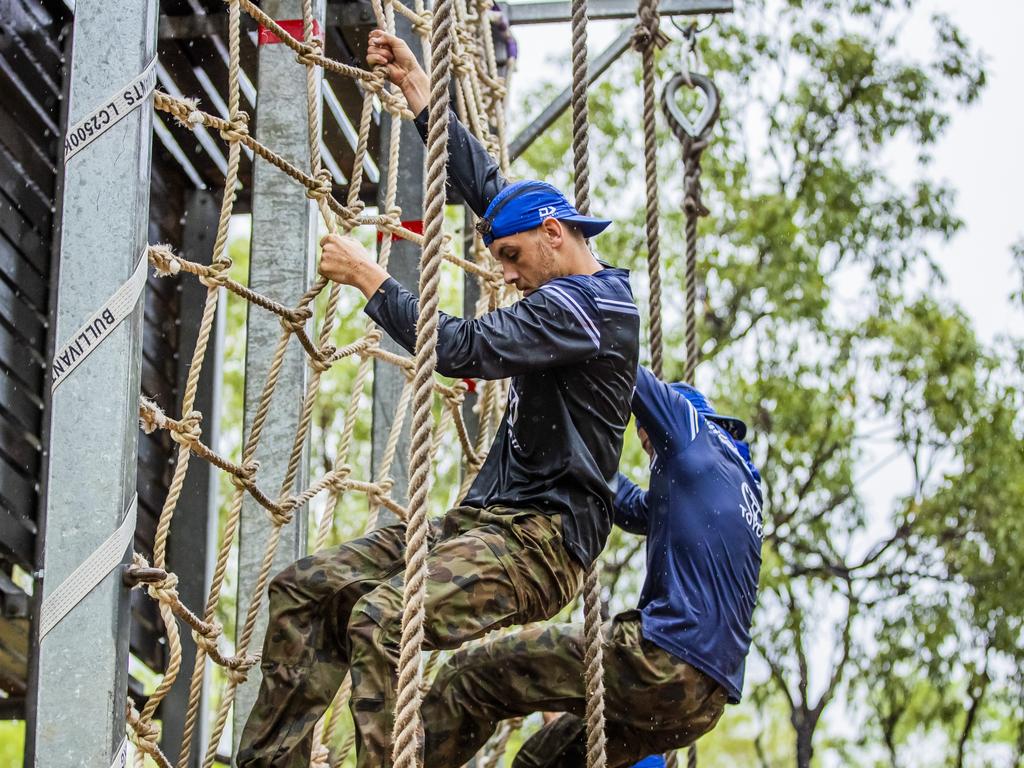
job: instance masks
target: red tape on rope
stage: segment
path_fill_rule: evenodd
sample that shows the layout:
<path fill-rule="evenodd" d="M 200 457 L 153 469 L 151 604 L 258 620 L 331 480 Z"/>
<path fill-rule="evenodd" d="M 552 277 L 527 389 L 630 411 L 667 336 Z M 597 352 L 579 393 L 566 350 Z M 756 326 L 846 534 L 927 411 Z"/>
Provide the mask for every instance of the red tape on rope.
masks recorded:
<path fill-rule="evenodd" d="M 422 235 L 424 230 L 423 220 L 411 220 L 409 221 L 402 221 L 401 224 L 404 228 L 416 234 Z M 377 236 L 377 242 L 379 246 L 383 241 L 383 232 L 378 229 Z M 392 233 L 391 240 L 394 241 L 403 239 L 399 234 Z"/>
<path fill-rule="evenodd" d="M 293 37 L 300 41 L 304 40 L 303 19 L 296 19 L 294 20 L 277 20 L 277 23 L 282 29 Z M 282 43 L 281 38 L 274 32 L 260 24 L 258 32 L 258 45 L 265 45 L 278 44 Z M 314 37 L 322 39 L 322 31 L 319 22 L 313 19 L 313 33 Z"/>

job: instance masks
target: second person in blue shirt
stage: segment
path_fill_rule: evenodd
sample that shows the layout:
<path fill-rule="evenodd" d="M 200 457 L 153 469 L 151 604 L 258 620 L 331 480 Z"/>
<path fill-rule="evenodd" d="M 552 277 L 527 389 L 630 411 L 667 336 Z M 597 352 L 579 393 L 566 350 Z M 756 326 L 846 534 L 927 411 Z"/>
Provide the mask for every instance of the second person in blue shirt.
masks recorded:
<path fill-rule="evenodd" d="M 666 384 L 641 367 L 632 403 L 639 435 L 650 458 L 650 488 L 644 491 L 620 474 L 615 487 L 614 522 L 627 531 L 646 536 L 647 570 L 637 609 L 617 615 L 605 629 L 605 687 L 607 755 L 609 768 L 627 767 L 647 755 L 685 747 L 716 725 L 726 704 L 740 701 L 760 567 L 763 518 L 759 473 L 749 459 L 743 422 L 716 413 L 698 391 L 684 384 Z M 583 630 L 578 624 L 529 628 L 454 655 L 439 672 L 423 705 L 426 768 L 452 768 L 463 765 L 488 739 L 500 720 L 541 711 L 566 713 L 529 737 L 514 760 L 513 768 L 578 768 L 586 763 Z"/>

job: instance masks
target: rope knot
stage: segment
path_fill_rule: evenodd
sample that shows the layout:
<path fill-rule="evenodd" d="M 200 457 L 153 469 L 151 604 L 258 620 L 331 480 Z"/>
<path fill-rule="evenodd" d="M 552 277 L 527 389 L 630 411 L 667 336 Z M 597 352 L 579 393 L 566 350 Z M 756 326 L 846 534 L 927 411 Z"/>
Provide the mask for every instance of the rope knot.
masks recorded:
<path fill-rule="evenodd" d="M 333 178 L 329 170 L 325 168 L 321 168 L 316 174 L 313 180 L 313 185 L 306 189 L 306 196 L 311 199 L 318 201 L 329 197 L 333 191 Z"/>
<path fill-rule="evenodd" d="M 247 655 L 245 656 L 236 656 L 229 659 L 225 659 L 226 665 L 224 671 L 226 676 L 233 684 L 239 685 L 247 681 L 247 674 L 250 669 L 260 662 L 260 655 Z"/>
<path fill-rule="evenodd" d="M 637 52 L 642 52 L 652 46 L 662 48 L 668 43 L 669 39 L 665 33 L 660 30 L 660 18 L 657 8 L 657 0 L 640 0 L 638 11 L 637 21 L 631 41 L 631 45 Z"/>
<path fill-rule="evenodd" d="M 238 686 L 244 684 L 247 680 L 248 668 L 229 668 L 224 669 L 224 673 L 227 678 L 233 685 Z"/>
<path fill-rule="evenodd" d="M 468 57 L 464 54 L 458 54 L 452 53 L 452 68 L 457 75 L 469 75 L 472 71 L 472 65 Z"/>
<path fill-rule="evenodd" d="M 337 492 L 341 493 L 347 489 L 347 480 L 352 471 L 352 467 L 348 464 L 343 464 L 334 470 L 329 479 L 328 484 L 330 488 Z"/>
<path fill-rule="evenodd" d="M 147 246 L 147 255 L 152 266 L 156 277 L 165 277 L 177 275 L 181 269 L 181 263 L 175 255 L 170 245 L 164 244 L 156 244 Z"/>
<path fill-rule="evenodd" d="M 381 66 L 377 66 L 370 72 L 370 77 L 367 81 L 367 87 L 378 95 L 383 101 L 386 90 L 386 85 L 388 78 L 386 67 Z"/>
<path fill-rule="evenodd" d="M 284 328 L 294 333 L 304 332 L 305 324 L 312 316 L 312 311 L 307 307 L 298 307 L 291 310 L 289 314 L 281 317 L 281 323 Z"/>
<path fill-rule="evenodd" d="M 294 519 L 294 511 L 297 505 L 297 501 L 293 496 L 280 502 L 274 507 L 267 510 L 268 516 L 274 525 L 280 527 L 288 524 Z"/>
<path fill-rule="evenodd" d="M 389 226 L 400 227 L 402 224 L 402 207 L 395 205 L 393 205 L 386 210 L 385 217 L 386 222 Z"/>
<path fill-rule="evenodd" d="M 218 653 L 217 641 L 223 630 L 222 625 L 215 620 L 210 623 L 209 628 L 206 633 L 193 629 L 192 636 L 198 648 L 202 649 L 206 653 L 212 656 Z"/>
<path fill-rule="evenodd" d="M 239 490 L 246 489 L 252 486 L 259 467 L 259 461 L 251 460 L 242 464 L 239 469 L 238 474 L 234 473 L 230 474 L 229 481 Z"/>
<path fill-rule="evenodd" d="M 154 755 L 159 754 L 159 741 L 160 729 L 151 721 L 142 719 L 141 714 L 129 703 L 126 715 L 127 721 L 132 730 L 133 736 L 132 740 L 139 750 L 147 754 Z"/>
<path fill-rule="evenodd" d="M 317 371 L 322 373 L 329 369 L 334 362 L 332 358 L 337 351 L 336 345 L 332 344 L 327 344 L 319 349 L 318 356 L 310 359 L 310 365 Z"/>
<path fill-rule="evenodd" d="M 350 231 L 358 227 L 360 224 L 359 216 L 363 208 L 360 200 L 359 206 L 355 205 L 344 207 L 336 213 L 337 217 L 341 220 L 342 226 L 345 230 Z"/>
<path fill-rule="evenodd" d="M 183 416 L 171 430 L 171 436 L 174 441 L 182 445 L 191 446 L 199 442 L 202 434 L 201 425 L 203 416 L 201 412 L 194 410 Z"/>
<path fill-rule="evenodd" d="M 245 111 L 238 111 L 235 115 L 233 119 L 229 120 L 224 128 L 220 131 L 220 135 L 225 141 L 232 142 L 237 142 L 249 135 L 248 123 L 249 117 Z"/>
<path fill-rule="evenodd" d="M 229 280 L 228 271 L 232 263 L 230 259 L 224 258 L 213 262 L 207 269 L 206 273 L 199 276 L 199 282 L 208 288 L 223 288 Z"/>
<path fill-rule="evenodd" d="M 412 28 L 415 33 L 422 37 L 429 37 L 431 33 L 433 20 L 433 14 L 431 10 L 425 9 L 416 20 L 412 21 Z"/>
<path fill-rule="evenodd" d="M 150 584 L 147 589 L 148 594 L 154 599 L 161 602 L 170 603 L 176 602 L 179 596 L 176 589 L 178 582 L 178 577 L 172 573 L 168 573 L 165 579 L 159 582 L 155 582 Z"/>
<path fill-rule="evenodd" d="M 323 57 L 323 42 L 318 38 L 315 38 L 305 41 L 301 45 L 302 51 L 296 55 L 296 60 L 305 66 L 309 67 L 318 65 Z"/>
<path fill-rule="evenodd" d="M 381 479 L 371 488 L 367 495 L 372 505 L 383 505 L 384 501 L 389 498 L 394 482 L 391 477 L 386 477 Z"/>

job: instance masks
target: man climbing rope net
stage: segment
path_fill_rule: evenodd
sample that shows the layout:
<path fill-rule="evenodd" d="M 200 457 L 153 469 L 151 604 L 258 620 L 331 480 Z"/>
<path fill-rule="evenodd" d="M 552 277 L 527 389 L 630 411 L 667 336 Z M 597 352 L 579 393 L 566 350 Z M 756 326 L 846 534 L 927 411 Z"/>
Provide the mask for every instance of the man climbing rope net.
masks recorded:
<path fill-rule="evenodd" d="M 499 627 L 547 619 L 577 594 L 585 571 L 603 547 L 611 525 L 613 498 L 610 483 L 615 475 L 636 374 L 639 323 L 626 272 L 597 262 L 587 242 L 612 222 L 580 215 L 557 189 L 540 181 L 507 182 L 485 148 L 452 116 L 449 132 L 449 174 L 452 186 L 481 219 L 478 229 L 502 268 L 505 281 L 526 294 L 520 302 L 471 321 L 441 314 L 436 369 L 445 376 L 511 380 L 506 412 L 484 464 L 462 503 L 432 524 L 427 564 L 425 648 L 450 649 Z M 262 659 L 263 683 L 241 738 L 237 764 L 242 768 L 261 766 L 308 766 L 313 728 L 349 671 L 352 678 L 351 707 L 357 731 L 358 766 L 391 766 L 391 738 L 402 615 L 404 525 L 393 525 L 295 563 L 273 579 L 269 589 L 270 615 Z M 320 272 L 331 280 L 358 288 L 368 300 L 365 311 L 407 350 L 414 351 L 418 300 L 374 262 L 355 239 L 331 235 L 324 238 Z M 428 79 L 405 42 L 377 30 L 369 37 L 368 64 L 386 66 L 390 80 L 401 88 L 425 139 Z"/>
<path fill-rule="evenodd" d="M 715 726 L 726 704 L 739 702 L 760 566 L 762 530 L 760 478 L 743 441 L 747 427 L 737 419 L 717 414 L 699 392 L 686 384 L 666 384 L 641 367 L 632 404 L 641 441 L 651 459 L 649 491 L 643 491 L 620 473 L 615 499 L 615 523 L 627 531 L 646 536 L 647 573 L 637 609 L 619 614 L 605 628 L 604 665 L 607 766 L 613 768 L 631 765 L 644 756 L 684 747 Z M 524 743 L 514 761 L 514 768 L 584 768 L 587 753 L 584 731 L 584 643 L 582 626 L 564 625 L 526 629 L 455 655 L 440 669 L 421 709 L 426 735 L 425 768 L 459 768 L 488 740 L 499 721 L 540 711 L 569 713 L 550 721 Z"/>

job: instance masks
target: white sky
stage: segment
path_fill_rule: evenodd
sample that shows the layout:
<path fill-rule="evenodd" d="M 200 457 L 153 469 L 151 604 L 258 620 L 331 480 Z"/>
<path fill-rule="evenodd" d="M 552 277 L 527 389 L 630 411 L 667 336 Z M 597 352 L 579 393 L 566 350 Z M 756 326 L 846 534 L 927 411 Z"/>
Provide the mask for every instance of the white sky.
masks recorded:
<path fill-rule="evenodd" d="M 928 20 L 936 12 L 950 16 L 972 43 L 987 55 L 989 80 L 980 100 L 969 108 L 957 108 L 945 135 L 934 150 L 934 161 L 928 172 L 935 178 L 949 182 L 959 193 L 955 211 L 966 221 L 963 229 L 949 244 L 937 244 L 932 252 L 948 277 L 948 294 L 961 304 L 974 321 L 979 334 L 989 342 L 997 332 L 1007 330 L 1011 322 L 1022 324 L 1021 315 L 1012 315 L 1008 295 L 1018 279 L 1013 272 L 1009 246 L 1024 233 L 1024 195 L 1020 192 L 1024 175 L 1024 143 L 1021 126 L 1024 115 L 1024 45 L 1019 34 L 1024 25 L 1024 3 L 1001 0 L 923 0 L 905 30 L 905 42 L 912 55 L 928 59 L 934 38 Z M 569 26 L 563 24 L 517 27 L 519 59 L 511 90 L 512 110 L 539 111 L 540 105 L 523 106 L 524 93 L 537 80 L 554 79 L 549 57 L 564 52 L 565 64 L 559 84 L 569 84 Z M 621 22 L 592 22 L 589 26 L 589 46 L 592 58 L 615 36 Z M 902 165 L 895 157 L 893 171 L 898 180 L 910 180 L 915 170 L 909 163 Z M 521 124 L 522 115 L 514 115 L 513 122 Z"/>

